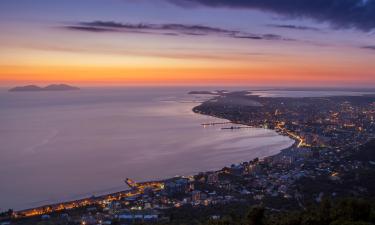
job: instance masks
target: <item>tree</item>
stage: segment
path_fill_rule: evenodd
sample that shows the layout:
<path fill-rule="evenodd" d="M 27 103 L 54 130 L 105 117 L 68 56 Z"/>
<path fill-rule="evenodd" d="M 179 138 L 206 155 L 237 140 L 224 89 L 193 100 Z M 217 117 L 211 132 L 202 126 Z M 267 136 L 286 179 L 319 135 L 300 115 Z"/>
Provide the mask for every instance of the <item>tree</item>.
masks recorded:
<path fill-rule="evenodd" d="M 264 215 L 265 209 L 263 207 L 259 206 L 256 206 L 251 208 L 246 217 L 246 221 L 248 225 L 263 225 L 264 223 Z"/>

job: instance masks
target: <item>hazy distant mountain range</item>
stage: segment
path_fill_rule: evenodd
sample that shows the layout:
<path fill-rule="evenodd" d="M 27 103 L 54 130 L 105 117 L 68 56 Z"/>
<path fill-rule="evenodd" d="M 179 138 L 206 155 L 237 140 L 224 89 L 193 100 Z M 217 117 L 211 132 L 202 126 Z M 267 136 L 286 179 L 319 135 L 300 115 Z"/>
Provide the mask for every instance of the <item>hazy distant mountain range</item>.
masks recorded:
<path fill-rule="evenodd" d="M 52 84 L 45 87 L 42 87 L 34 85 L 21 86 L 12 88 L 8 91 L 15 92 L 16 92 L 29 91 L 27 92 L 34 91 L 66 91 L 77 90 L 81 90 L 77 87 L 76 87 L 64 84 Z"/>

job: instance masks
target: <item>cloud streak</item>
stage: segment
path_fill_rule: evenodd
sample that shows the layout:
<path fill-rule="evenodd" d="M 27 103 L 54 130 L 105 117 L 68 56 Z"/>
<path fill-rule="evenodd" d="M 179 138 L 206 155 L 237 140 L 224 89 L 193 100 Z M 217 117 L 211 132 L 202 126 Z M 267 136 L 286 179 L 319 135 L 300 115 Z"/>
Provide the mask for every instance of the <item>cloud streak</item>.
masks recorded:
<path fill-rule="evenodd" d="M 362 46 L 363 49 L 375 50 L 375 45 L 368 45 L 366 46 Z"/>
<path fill-rule="evenodd" d="M 70 30 L 82 31 L 89 32 L 113 32 L 116 30 L 110 29 L 97 27 L 81 26 L 76 25 L 72 25 L 70 26 L 66 26 L 63 28 Z"/>
<path fill-rule="evenodd" d="M 320 22 L 328 22 L 335 28 L 353 28 L 364 31 L 369 31 L 375 28 L 375 0 L 293 0 L 216 0 L 167 0 L 170 2 L 180 5 L 202 6 L 213 7 L 221 7 L 245 9 L 252 9 L 275 13 L 281 15 L 293 18 L 306 18 L 313 19 Z"/>
<path fill-rule="evenodd" d="M 213 35 L 226 37 L 231 38 L 240 39 L 263 40 L 286 41 L 291 41 L 295 39 L 287 38 L 277 34 L 255 34 L 241 31 L 201 25 L 173 24 L 174 23 L 166 24 L 161 24 L 143 23 L 135 24 L 125 23 L 121 23 L 110 21 L 94 21 L 92 22 L 79 22 L 72 24 L 63 26 L 61 27 L 68 30 L 97 33 L 106 32 L 137 33 L 148 34 L 172 36 L 178 36 L 182 35 L 193 36 L 204 36 Z"/>
<path fill-rule="evenodd" d="M 286 24 L 270 24 L 268 25 L 267 26 L 275 28 L 286 29 L 294 30 L 309 31 L 322 31 L 318 28 L 307 26 L 301 26 Z"/>

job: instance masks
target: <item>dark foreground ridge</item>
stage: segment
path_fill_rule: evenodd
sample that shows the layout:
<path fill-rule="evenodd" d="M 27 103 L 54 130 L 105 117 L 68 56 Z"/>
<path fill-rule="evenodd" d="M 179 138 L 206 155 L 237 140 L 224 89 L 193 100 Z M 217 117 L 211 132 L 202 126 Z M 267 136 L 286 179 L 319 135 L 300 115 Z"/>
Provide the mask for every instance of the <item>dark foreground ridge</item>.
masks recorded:
<path fill-rule="evenodd" d="M 52 84 L 45 87 L 41 87 L 34 85 L 30 85 L 19 87 L 15 87 L 9 90 L 11 92 L 24 92 L 43 91 L 66 91 L 79 90 L 79 88 L 64 84 Z"/>
<path fill-rule="evenodd" d="M 304 224 L 314 224 L 329 225 L 348 224 L 366 225 L 375 223 L 375 139 L 375 96 L 351 96 L 292 98 L 262 98 L 245 92 L 215 93 L 215 97 L 194 108 L 194 112 L 227 119 L 231 122 L 248 126 L 272 129 L 295 140 L 295 144 L 276 155 L 262 159 L 254 159 L 216 171 L 204 172 L 188 177 L 177 177 L 160 181 L 141 183 L 137 183 L 129 179 L 126 181 L 132 190 L 102 196 L 89 198 L 16 212 L 11 211 L 3 213 L 2 218 L 15 224 L 135 224 L 143 223 L 164 224 L 252 224 L 256 225 L 269 224 L 291 225 Z"/>

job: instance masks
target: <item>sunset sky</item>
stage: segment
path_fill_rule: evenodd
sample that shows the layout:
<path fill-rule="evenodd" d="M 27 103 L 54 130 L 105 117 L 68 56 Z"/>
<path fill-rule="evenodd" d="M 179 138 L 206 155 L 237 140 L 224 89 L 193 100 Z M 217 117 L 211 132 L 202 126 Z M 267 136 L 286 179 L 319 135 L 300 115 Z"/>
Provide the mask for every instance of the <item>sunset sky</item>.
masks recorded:
<path fill-rule="evenodd" d="M 312 86 L 375 86 L 375 0 L 262 0 L 80 0 L 0 0 L 0 86 L 28 84 L 65 83 L 85 85 L 126 85 L 130 84 L 185 85 L 217 85 Z"/>

